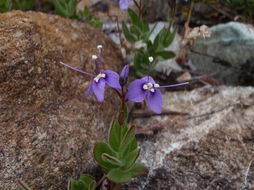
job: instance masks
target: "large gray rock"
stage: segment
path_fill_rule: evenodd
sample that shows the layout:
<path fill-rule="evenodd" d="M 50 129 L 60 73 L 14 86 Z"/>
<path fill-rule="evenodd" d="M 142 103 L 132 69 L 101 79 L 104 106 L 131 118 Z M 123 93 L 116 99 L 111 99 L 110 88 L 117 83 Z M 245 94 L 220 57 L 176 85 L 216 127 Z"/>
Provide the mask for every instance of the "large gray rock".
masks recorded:
<path fill-rule="evenodd" d="M 198 54 L 194 53 L 190 54 L 189 58 L 191 59 L 198 72 L 203 73 L 210 74 L 214 74 L 214 77 L 220 81 L 226 84 L 232 85 L 236 85 L 240 84 L 239 78 L 242 74 L 241 70 L 242 66 L 250 59 L 254 57 L 253 51 L 254 49 L 254 29 L 252 25 L 243 24 L 235 22 L 231 22 L 226 24 L 222 24 L 209 28 L 212 33 L 211 37 L 206 39 L 200 38 L 195 44 L 193 48 L 194 51 L 198 52 Z M 244 75 L 249 75 L 249 73 L 245 71 Z M 252 73 L 253 82 L 254 81 L 254 77 Z"/>
<path fill-rule="evenodd" d="M 86 98 L 85 93 L 90 82 L 90 78 L 69 69 L 58 63 L 62 61 L 91 73 L 94 67 L 90 56 L 96 52 L 96 46 L 100 44 L 104 46 L 103 50 L 104 68 L 118 70 L 122 60 L 121 55 L 114 43 L 100 31 L 82 23 L 57 16 L 40 13 L 15 11 L 0 15 L 0 145 L 0 190 L 15 189 L 18 180 L 24 181 L 35 190 L 55 190 L 66 189 L 67 181 L 69 177 L 77 178 L 80 174 L 92 171 L 95 166 L 92 151 L 95 142 L 105 139 L 108 127 L 116 111 L 116 100 L 112 99 L 113 91 L 106 89 L 106 100 L 104 104 L 100 103 L 93 97 Z"/>
<path fill-rule="evenodd" d="M 218 189 L 223 190 L 254 189 L 254 123 L 254 88 L 209 87 L 205 87 L 191 92 L 169 92 L 164 95 L 164 107 L 165 111 L 173 111 L 174 115 L 155 116 L 149 119 L 145 118 L 138 118 L 134 120 L 132 124 L 145 127 L 142 131 L 146 134 L 142 139 L 140 161 L 147 165 L 150 170 L 147 176 L 139 178 L 128 185 L 128 190 L 166 190 L 170 189 L 175 190 L 211 190 Z M 189 115 L 180 115 L 188 112 Z M 158 131 L 152 135 L 152 131 Z"/>

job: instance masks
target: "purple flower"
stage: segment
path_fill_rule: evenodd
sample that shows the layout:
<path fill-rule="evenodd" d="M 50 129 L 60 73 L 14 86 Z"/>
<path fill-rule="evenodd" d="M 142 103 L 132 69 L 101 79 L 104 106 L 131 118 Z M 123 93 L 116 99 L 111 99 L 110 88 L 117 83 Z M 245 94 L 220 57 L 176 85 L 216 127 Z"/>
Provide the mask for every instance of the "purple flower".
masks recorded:
<path fill-rule="evenodd" d="M 127 83 L 129 72 L 129 65 L 125 65 L 120 74 L 120 78 L 119 82 L 121 86 L 123 86 Z"/>
<path fill-rule="evenodd" d="M 78 72 L 79 72 L 89 76 L 93 77 L 93 79 L 90 85 L 86 94 L 87 96 L 91 96 L 89 95 L 94 94 L 99 102 L 103 102 L 104 100 L 104 92 L 105 86 L 106 84 L 112 88 L 115 89 L 120 90 L 121 88 L 120 84 L 119 83 L 119 75 L 115 72 L 110 70 L 106 70 L 102 72 L 101 71 L 98 75 L 94 75 L 81 70 L 75 68 L 61 62 L 59 63 Z"/>
<path fill-rule="evenodd" d="M 103 102 L 104 100 L 104 92 L 105 84 L 106 84 L 112 88 L 115 89 L 120 90 L 121 88 L 120 84 L 119 83 L 119 76 L 116 72 L 109 70 L 105 70 L 105 71 L 100 73 L 95 77 L 94 78 L 89 87 L 87 92 L 87 96 L 90 96 L 93 92 L 99 102 Z"/>
<path fill-rule="evenodd" d="M 129 65 L 127 65 L 129 64 L 125 65 L 120 74 L 120 77 L 125 80 L 128 78 L 129 70 Z"/>
<path fill-rule="evenodd" d="M 131 7 L 132 1 L 133 0 L 120 0 L 119 3 L 120 9 L 124 11 L 126 11 L 129 7 L 130 5 Z"/>
<path fill-rule="evenodd" d="M 154 112 L 159 114 L 162 112 L 162 108 L 163 100 L 162 95 L 159 89 L 159 88 L 174 87 L 184 85 L 189 83 L 187 82 L 173 85 L 161 86 L 155 82 L 153 78 L 150 76 L 149 76 L 142 77 L 144 78 L 134 80 L 130 85 L 128 89 L 128 91 L 126 95 L 126 98 L 134 102 L 142 102 L 146 99 L 147 99 L 149 108 Z"/>

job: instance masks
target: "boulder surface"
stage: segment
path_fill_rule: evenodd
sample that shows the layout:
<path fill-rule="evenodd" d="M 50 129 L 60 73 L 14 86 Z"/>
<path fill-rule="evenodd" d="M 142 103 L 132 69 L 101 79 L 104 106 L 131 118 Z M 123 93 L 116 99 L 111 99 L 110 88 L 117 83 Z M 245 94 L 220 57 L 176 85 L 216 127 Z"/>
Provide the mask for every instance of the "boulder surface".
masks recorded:
<path fill-rule="evenodd" d="M 58 63 L 62 61 L 77 68 L 93 73 L 94 69 L 91 58 L 92 54 L 96 53 L 98 44 L 103 45 L 103 53 L 104 69 L 119 70 L 120 66 L 123 61 L 120 53 L 114 43 L 100 31 L 77 21 L 65 19 L 58 16 L 32 12 L 15 11 L 0 15 L 0 131 L 0 189 L 13 189 L 17 187 L 17 181 L 21 180 L 27 183 L 33 189 L 44 190 L 53 190 L 66 189 L 68 177 L 76 178 L 81 174 L 92 170 L 95 166 L 92 155 L 93 146 L 96 141 L 105 139 L 108 127 L 116 110 L 117 99 L 112 98 L 113 90 L 106 89 L 106 103 L 98 103 L 94 97 L 87 98 L 85 94 L 91 78 L 69 69 Z"/>
<path fill-rule="evenodd" d="M 254 88 L 234 87 L 205 87 L 188 92 L 177 92 L 171 93 L 167 92 L 164 96 L 164 108 L 166 112 L 175 114 L 159 116 L 155 116 L 149 119 L 145 118 L 137 118 L 132 122 L 134 125 L 144 127 L 141 132 L 141 150 L 140 161 L 144 163 L 150 170 L 148 175 L 140 178 L 125 186 L 129 190 L 152 190 L 156 189 L 161 190 L 203 190 L 205 189 L 210 190 L 219 189 L 223 190 L 250 189 L 254 189 L 254 92 Z"/>
<path fill-rule="evenodd" d="M 212 74 L 214 78 L 222 82 L 227 85 L 245 85 L 247 84 L 242 82 L 247 78 L 251 78 L 252 82 L 246 85 L 254 84 L 254 75 L 253 62 L 248 64 L 254 57 L 253 53 L 254 45 L 254 28 L 252 25 L 235 22 L 228 22 L 230 23 L 216 25 L 210 28 L 211 33 L 211 37 L 207 38 L 199 38 L 194 45 L 193 49 L 194 53 L 191 53 L 189 57 L 199 73 Z M 251 67 L 248 69 L 243 69 L 247 67 L 245 66 Z"/>

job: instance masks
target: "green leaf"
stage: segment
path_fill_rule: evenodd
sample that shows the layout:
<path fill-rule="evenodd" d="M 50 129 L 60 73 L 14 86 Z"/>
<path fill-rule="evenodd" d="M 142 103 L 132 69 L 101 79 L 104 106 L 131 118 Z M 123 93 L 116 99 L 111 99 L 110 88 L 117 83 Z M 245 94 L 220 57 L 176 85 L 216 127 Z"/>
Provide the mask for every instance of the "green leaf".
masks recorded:
<path fill-rule="evenodd" d="M 176 30 L 175 30 L 172 32 L 168 31 L 170 30 L 168 29 L 164 27 L 165 28 L 162 28 L 155 38 L 153 46 L 155 50 L 162 50 L 167 47 L 173 42 L 176 32 Z"/>
<path fill-rule="evenodd" d="M 141 30 L 142 28 L 142 24 L 140 18 L 139 20 L 139 16 L 135 13 L 136 12 L 131 9 L 128 9 L 128 13 L 131 19 L 132 24 L 138 26 Z"/>
<path fill-rule="evenodd" d="M 148 174 L 148 169 L 142 164 L 136 164 L 138 163 L 134 164 L 133 163 L 132 167 L 127 170 L 125 170 L 122 168 L 117 168 L 113 169 L 107 174 L 107 178 L 112 181 L 116 183 L 126 183 L 132 180 L 130 179 L 136 177 L 146 174 L 147 172 Z"/>
<path fill-rule="evenodd" d="M 131 126 L 128 130 L 123 139 L 121 143 L 120 150 L 123 152 L 127 147 L 128 149 L 128 146 L 132 141 L 136 140 L 135 137 L 135 127 L 133 126 Z"/>
<path fill-rule="evenodd" d="M 164 42 L 163 40 L 163 45 L 165 48 L 169 46 L 170 46 L 174 39 L 176 34 L 176 29 L 172 32 L 171 33 L 168 29 L 167 32 L 165 33 Z"/>
<path fill-rule="evenodd" d="M 125 23 L 123 23 L 122 26 L 123 32 L 126 39 L 128 41 L 132 43 L 133 43 L 137 40 L 136 39 L 134 36 L 133 34 L 132 36 L 132 34 Z"/>
<path fill-rule="evenodd" d="M 73 181 L 75 180 L 71 181 L 71 190 L 88 190 L 88 186 L 84 183 L 80 181 Z"/>
<path fill-rule="evenodd" d="M 126 169 L 133 165 L 137 159 L 139 155 L 140 149 L 136 147 L 134 147 L 136 148 L 131 151 L 129 148 L 125 150 L 129 150 L 125 152 L 123 158 L 125 163 L 124 168 L 126 168 Z"/>
<path fill-rule="evenodd" d="M 142 32 L 137 26 L 133 25 L 130 27 L 130 32 L 136 35 L 138 40 L 141 39 L 139 38 L 142 33 Z"/>
<path fill-rule="evenodd" d="M 2 13 L 7 12 L 12 10 L 13 6 L 12 2 L 9 0 L 1 0 L 0 3 L 0 12 Z"/>
<path fill-rule="evenodd" d="M 135 74 L 136 75 L 140 77 L 144 76 L 144 74 L 147 74 L 147 70 L 149 70 L 147 68 L 149 63 L 148 59 L 149 55 L 147 53 L 139 52 L 135 54 L 134 59 L 134 65 L 133 67 Z"/>
<path fill-rule="evenodd" d="M 153 47 L 152 41 L 150 40 L 148 40 L 146 44 L 147 44 L 147 51 L 149 52 L 150 56 L 154 50 Z"/>
<path fill-rule="evenodd" d="M 90 177 L 92 176 L 86 175 L 81 175 L 80 177 L 80 181 L 82 181 L 84 183 L 88 185 L 95 182 L 94 178 Z"/>
<path fill-rule="evenodd" d="M 134 179 L 134 177 L 137 177 L 143 175 L 149 172 L 148 171 L 148 170 L 143 164 L 135 163 L 128 171 Z"/>
<path fill-rule="evenodd" d="M 153 45 L 154 50 L 160 49 L 159 48 L 160 42 L 162 30 L 157 34 L 157 35 L 154 40 Z"/>
<path fill-rule="evenodd" d="M 91 176 L 85 175 L 81 175 L 79 180 L 78 181 L 72 180 L 70 182 L 70 188 L 68 189 L 73 190 L 94 190 L 96 186 L 96 182 L 95 181 Z"/>
<path fill-rule="evenodd" d="M 85 7 L 83 12 L 83 16 L 86 17 L 88 17 L 90 14 L 90 12 L 88 8 L 86 7 Z"/>
<path fill-rule="evenodd" d="M 119 166 L 113 164 L 106 161 L 102 158 L 102 154 L 106 153 L 107 154 L 112 156 L 116 156 L 115 155 L 109 145 L 103 142 L 100 142 L 96 143 L 96 144 L 94 148 L 94 157 L 97 163 L 98 163 L 107 173 L 110 169 L 115 168 Z"/>
<path fill-rule="evenodd" d="M 103 25 L 103 22 L 99 21 L 94 21 L 90 23 L 92 24 L 91 25 L 94 27 L 98 29 L 102 29 Z"/>
<path fill-rule="evenodd" d="M 118 152 L 119 149 L 121 145 L 122 140 L 128 130 L 128 127 L 124 124 L 121 126 L 119 125 L 118 120 L 115 120 L 113 123 L 113 124 L 110 129 L 109 134 L 109 144 L 114 151 Z"/>
<path fill-rule="evenodd" d="M 102 159 L 106 162 L 110 163 L 114 165 L 119 166 L 119 167 L 123 165 L 123 162 L 115 157 L 105 153 L 102 154 Z"/>
<path fill-rule="evenodd" d="M 158 53 L 157 51 L 155 55 L 158 57 L 160 57 L 166 60 L 166 59 L 170 59 L 174 57 L 175 57 L 175 53 L 171 51 L 159 51 Z"/>
<path fill-rule="evenodd" d="M 142 31 L 145 33 L 149 32 L 149 25 L 146 21 L 142 21 Z"/>
<path fill-rule="evenodd" d="M 64 17 L 69 18 L 75 18 L 77 17 L 76 12 L 77 0 L 55 0 L 54 3 L 55 9 L 57 14 Z"/>
<path fill-rule="evenodd" d="M 147 39 L 148 40 L 150 36 L 154 31 L 157 26 L 158 23 L 154 24 L 154 25 L 151 30 L 149 28 L 149 32 L 148 32 L 146 37 Z"/>
<path fill-rule="evenodd" d="M 121 143 L 121 127 L 116 119 L 113 123 L 113 124 L 110 129 L 109 134 L 109 144 L 112 148 L 113 150 L 118 151 L 119 148 Z"/>
<path fill-rule="evenodd" d="M 127 172 L 123 170 L 120 168 L 114 168 L 116 169 L 112 169 L 107 175 L 107 178 L 112 181 L 116 183 L 125 183 L 131 181 L 131 177 L 132 177 L 130 172 Z"/>
<path fill-rule="evenodd" d="M 95 190 L 96 186 L 96 181 L 94 181 L 90 183 L 88 189 L 89 190 Z"/>

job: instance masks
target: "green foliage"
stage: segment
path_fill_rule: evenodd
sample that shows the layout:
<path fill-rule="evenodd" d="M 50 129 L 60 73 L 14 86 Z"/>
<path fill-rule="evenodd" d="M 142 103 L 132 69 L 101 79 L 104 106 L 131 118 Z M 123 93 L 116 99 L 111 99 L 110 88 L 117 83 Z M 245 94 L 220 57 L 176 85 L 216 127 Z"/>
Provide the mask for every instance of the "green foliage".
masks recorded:
<path fill-rule="evenodd" d="M 96 181 L 91 177 L 87 175 L 81 175 L 79 180 L 78 181 L 72 180 L 70 181 L 69 185 L 68 190 L 95 190 L 96 186 Z"/>
<path fill-rule="evenodd" d="M 103 24 L 103 23 L 96 18 L 89 10 L 87 7 L 84 10 L 84 11 L 77 13 L 76 10 L 77 5 L 78 1 L 76 0 L 55 0 L 54 3 L 56 13 L 61 16 L 68 18 L 80 19 L 91 25 L 96 28 L 101 29 Z"/>
<path fill-rule="evenodd" d="M 111 127 L 109 134 L 108 143 L 99 142 L 95 145 L 94 152 L 94 156 L 96 161 L 101 167 L 106 174 L 108 179 L 116 183 L 122 183 L 129 182 L 133 178 L 147 173 L 147 169 L 144 165 L 135 163 L 137 158 L 139 154 L 139 150 L 136 138 L 135 137 L 135 127 L 130 127 L 128 128 L 125 124 L 119 125 L 118 121 L 115 121 Z"/>
<path fill-rule="evenodd" d="M 33 0 L 15 0 L 13 1 L 13 5 L 12 9 L 21 10 L 25 11 L 34 9 L 35 5 L 35 1 Z"/>
<path fill-rule="evenodd" d="M 77 13 L 76 10 L 77 5 L 79 1 L 77 0 L 44 0 L 43 3 L 42 9 L 45 11 L 49 11 L 49 9 L 54 9 L 56 14 L 66 18 L 80 19 L 96 28 L 101 29 L 103 25 L 103 23 L 96 18 L 89 10 L 88 8 L 85 8 L 84 11 Z M 24 10 L 22 11 L 33 10 L 35 7 L 35 1 L 33 0 L 0 0 L 0 11 L 1 13 L 6 12 L 13 10 Z"/>
<path fill-rule="evenodd" d="M 152 56 L 155 59 L 151 67 L 155 66 L 156 62 L 160 60 L 165 60 L 173 58 L 176 55 L 171 51 L 164 50 L 173 42 L 176 32 L 175 30 L 171 32 L 168 28 L 163 28 L 157 35 L 154 41 L 148 40 L 157 25 L 150 29 L 148 23 L 140 18 L 133 10 L 129 9 L 128 13 L 131 20 L 131 24 L 129 28 L 127 26 L 124 22 L 122 26 L 124 35 L 127 41 L 131 44 L 131 48 L 128 50 L 130 54 L 134 54 L 133 56 L 134 68 L 133 66 L 134 71 L 137 76 L 142 76 L 146 74 L 149 62 L 148 57 Z"/>
<path fill-rule="evenodd" d="M 0 0 L 0 12 L 2 13 L 10 11 L 12 8 L 12 4 L 10 0 Z"/>
<path fill-rule="evenodd" d="M 97 19 L 87 7 L 86 6 L 83 12 L 79 12 L 77 15 L 78 18 L 81 19 L 87 23 L 91 25 L 96 28 L 101 29 L 102 29 L 103 23 Z"/>
<path fill-rule="evenodd" d="M 34 9 L 35 5 L 35 1 L 33 0 L 11 0 L 13 1 L 9 0 L 0 0 L 0 12 L 7 12 L 13 10 L 21 10 L 25 11 Z"/>
<path fill-rule="evenodd" d="M 61 16 L 68 18 L 76 18 L 76 8 L 78 1 L 76 0 L 56 0 L 54 1 L 55 9 L 56 13 Z"/>

